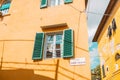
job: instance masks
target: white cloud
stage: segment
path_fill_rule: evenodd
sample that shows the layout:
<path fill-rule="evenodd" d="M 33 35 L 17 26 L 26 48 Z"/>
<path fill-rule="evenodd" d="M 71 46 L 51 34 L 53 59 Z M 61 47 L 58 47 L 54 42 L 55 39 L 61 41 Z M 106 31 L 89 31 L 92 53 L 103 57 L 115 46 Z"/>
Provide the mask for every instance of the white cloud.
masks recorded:
<path fill-rule="evenodd" d="M 90 50 L 90 54 L 92 55 L 89 56 L 94 57 L 98 56 L 98 49 L 94 48 L 93 48 L 91 52 Z"/>
<path fill-rule="evenodd" d="M 97 29 L 97 25 L 93 25 L 93 28 L 91 28 L 88 30 L 89 42 L 90 43 L 91 43 L 93 38 L 95 34 Z"/>
<path fill-rule="evenodd" d="M 89 44 L 92 41 L 93 37 L 94 37 L 95 33 L 96 32 L 97 28 L 102 18 L 103 15 L 99 15 L 99 14 L 97 14 L 97 13 L 103 14 L 110 0 L 97 0 L 97 1 L 96 0 L 90 0 L 88 2 L 91 2 L 88 4 L 88 7 L 87 10 L 88 12 L 93 12 L 93 13 L 89 13 L 87 15 L 88 16 L 88 33 L 89 33 Z M 96 13 L 96 14 L 93 14 L 93 13 Z"/>

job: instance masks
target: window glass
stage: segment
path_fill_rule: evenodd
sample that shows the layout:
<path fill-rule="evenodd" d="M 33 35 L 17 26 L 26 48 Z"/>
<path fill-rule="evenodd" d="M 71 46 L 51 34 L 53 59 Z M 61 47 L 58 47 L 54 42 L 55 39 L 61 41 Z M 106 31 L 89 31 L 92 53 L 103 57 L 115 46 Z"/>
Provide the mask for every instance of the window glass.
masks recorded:
<path fill-rule="evenodd" d="M 63 4 L 65 2 L 62 0 L 48 0 L 48 6 L 54 6 Z"/>
<path fill-rule="evenodd" d="M 60 53 L 61 55 L 61 51 L 62 39 L 62 34 L 57 34 L 56 37 L 56 57 L 61 57 L 61 56 Z"/>
<path fill-rule="evenodd" d="M 48 58 L 52 58 L 53 53 L 53 49 L 54 43 L 53 44 L 54 35 L 48 35 L 47 38 L 47 44 L 46 42 L 47 46 L 46 57 Z"/>
<path fill-rule="evenodd" d="M 55 33 L 53 34 L 46 34 L 46 39 L 45 46 L 46 44 L 45 53 L 45 58 L 54 58 L 61 57 L 62 43 L 62 33 Z"/>

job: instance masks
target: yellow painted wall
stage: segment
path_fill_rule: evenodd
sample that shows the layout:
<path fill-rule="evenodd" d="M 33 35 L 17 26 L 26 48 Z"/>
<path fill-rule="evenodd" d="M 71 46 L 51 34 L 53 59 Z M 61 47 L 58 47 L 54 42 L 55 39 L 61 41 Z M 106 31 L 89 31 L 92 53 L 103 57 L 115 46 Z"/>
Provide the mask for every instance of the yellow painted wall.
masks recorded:
<path fill-rule="evenodd" d="M 85 9 L 85 0 L 73 0 L 73 3 L 60 5 L 59 6 L 51 7 L 40 9 L 40 0 L 23 0 L 25 1 L 19 0 L 12 0 L 12 2 L 9 10 L 9 14 L 5 16 L 0 18 L 0 69 L 0 80 L 90 80 L 91 77 L 90 72 L 90 63 L 88 49 L 88 37 L 86 19 L 86 15 L 85 13 L 81 13 L 77 10 L 84 11 Z M 86 63 L 85 65 L 75 66 L 71 66 L 70 63 L 70 59 L 72 58 L 65 59 L 61 58 L 57 59 L 49 59 L 37 61 L 33 61 L 32 58 L 34 43 L 35 36 L 36 32 L 49 32 L 60 31 L 68 28 L 70 28 L 74 30 L 74 52 L 75 58 L 85 57 L 86 59 Z M 46 26 L 51 25 L 60 24 L 63 23 L 67 23 L 67 26 L 65 26 L 57 28 L 45 29 L 41 28 L 41 26 Z"/>
<path fill-rule="evenodd" d="M 119 80 L 120 78 L 120 60 L 115 61 L 117 60 L 115 60 L 115 56 L 117 52 L 120 53 L 120 48 L 118 51 L 117 46 L 119 43 L 120 45 L 120 38 L 119 40 L 120 32 L 120 17 L 119 19 L 120 15 L 120 2 L 119 0 L 115 7 L 111 14 L 111 15 L 106 23 L 102 32 L 100 36 L 99 35 L 98 44 L 98 48 L 100 56 L 101 64 L 101 66 L 104 64 L 105 68 L 105 71 L 106 77 L 103 78 L 103 71 L 101 75 L 102 75 L 102 80 Z M 112 30 L 112 35 L 110 39 L 107 35 L 109 25 L 112 25 L 112 21 L 114 17 L 116 22 L 117 27 L 116 32 L 113 32 Z M 118 68 L 117 71 L 115 65 L 118 64 Z M 107 72 L 107 65 L 108 67 L 109 70 Z M 101 67 L 101 71 L 102 71 L 102 67 Z"/>

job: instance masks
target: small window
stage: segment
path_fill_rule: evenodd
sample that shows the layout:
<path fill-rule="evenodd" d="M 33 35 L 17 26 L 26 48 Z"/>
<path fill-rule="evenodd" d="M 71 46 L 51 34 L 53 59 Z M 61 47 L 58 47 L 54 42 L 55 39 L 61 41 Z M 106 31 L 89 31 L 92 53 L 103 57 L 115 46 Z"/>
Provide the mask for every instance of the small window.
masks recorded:
<path fill-rule="evenodd" d="M 120 54 L 118 53 L 116 53 L 115 58 L 116 61 L 120 59 Z"/>
<path fill-rule="evenodd" d="M 114 32 L 115 32 L 117 28 L 115 19 L 113 19 L 112 24 L 112 28 Z"/>
<path fill-rule="evenodd" d="M 48 0 L 48 6 L 55 6 L 60 5 L 64 3 L 63 0 Z"/>
<path fill-rule="evenodd" d="M 112 35 L 112 29 L 110 25 L 108 28 L 108 32 L 107 36 L 110 38 Z"/>
<path fill-rule="evenodd" d="M 45 39 L 47 40 L 45 42 L 44 55 L 45 58 L 58 58 L 62 56 L 62 45 L 63 41 L 62 43 L 63 36 L 63 32 L 60 32 L 56 33 L 47 33 Z"/>
<path fill-rule="evenodd" d="M 104 65 L 102 65 L 102 70 L 103 78 L 106 77 Z"/>
<path fill-rule="evenodd" d="M 40 8 L 44 8 L 48 6 L 51 6 L 49 7 L 54 6 L 61 5 L 65 3 L 65 4 L 73 2 L 72 0 L 41 0 L 41 3 Z"/>
<path fill-rule="evenodd" d="M 106 70 L 108 73 L 109 69 L 108 66 L 106 66 Z"/>
<path fill-rule="evenodd" d="M 11 1 L 12 0 L 4 0 L 1 7 L 0 6 L 0 11 L 2 14 L 3 15 L 9 14 L 8 13 L 10 7 Z"/>

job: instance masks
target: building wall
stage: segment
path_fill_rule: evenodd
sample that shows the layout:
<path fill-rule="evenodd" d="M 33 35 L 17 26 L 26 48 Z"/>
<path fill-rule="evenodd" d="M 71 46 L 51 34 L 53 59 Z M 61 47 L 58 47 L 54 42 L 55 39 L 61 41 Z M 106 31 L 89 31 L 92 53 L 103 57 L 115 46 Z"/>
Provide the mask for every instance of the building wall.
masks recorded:
<path fill-rule="evenodd" d="M 119 0 L 115 7 L 106 23 L 102 32 L 100 36 L 99 35 L 98 44 L 98 48 L 100 56 L 101 63 L 101 67 L 102 75 L 101 73 L 102 77 L 102 80 L 118 80 L 120 79 L 119 74 L 120 76 L 120 60 L 115 61 L 117 60 L 115 60 L 115 55 L 118 53 L 120 53 L 120 48 L 118 46 L 120 45 L 120 41 L 119 37 L 120 33 L 120 22 L 119 24 L 120 20 L 119 18 L 120 16 L 120 8 L 119 4 L 120 6 L 120 2 Z M 112 32 L 112 36 L 110 38 L 107 36 L 108 32 L 108 27 L 113 24 L 112 23 L 113 18 L 114 18 L 116 22 L 117 28 L 115 32 L 113 30 Z M 103 77 L 102 65 L 104 64 L 105 69 L 105 73 L 106 77 Z M 108 66 L 108 70 L 107 72 L 107 68 Z"/>
<path fill-rule="evenodd" d="M 85 9 L 85 0 L 73 0 L 73 3 L 60 5 L 59 6 L 51 7 L 40 9 L 40 0 L 23 0 L 25 1 L 17 0 L 12 0 L 11 5 L 9 10 L 9 14 L 5 16 L 0 18 L 0 62 L 1 60 L 0 67 L 0 79 L 3 80 L 31 80 L 82 80 L 90 80 L 91 77 L 90 72 L 90 63 L 88 49 L 88 37 L 86 20 L 86 16 L 85 12 L 81 13 L 78 11 L 84 11 Z M 32 57 L 34 45 L 34 41 L 36 32 L 50 32 L 59 31 L 70 28 L 74 30 L 74 58 L 78 58 L 85 57 L 86 59 L 86 63 L 85 65 L 73 66 L 70 65 L 70 60 L 71 58 L 66 59 L 62 58 L 56 59 L 44 59 L 36 61 L 32 61 Z M 46 29 L 40 27 L 42 26 L 43 27 L 51 25 L 61 24 L 62 23 L 67 23 L 67 26 Z"/>

